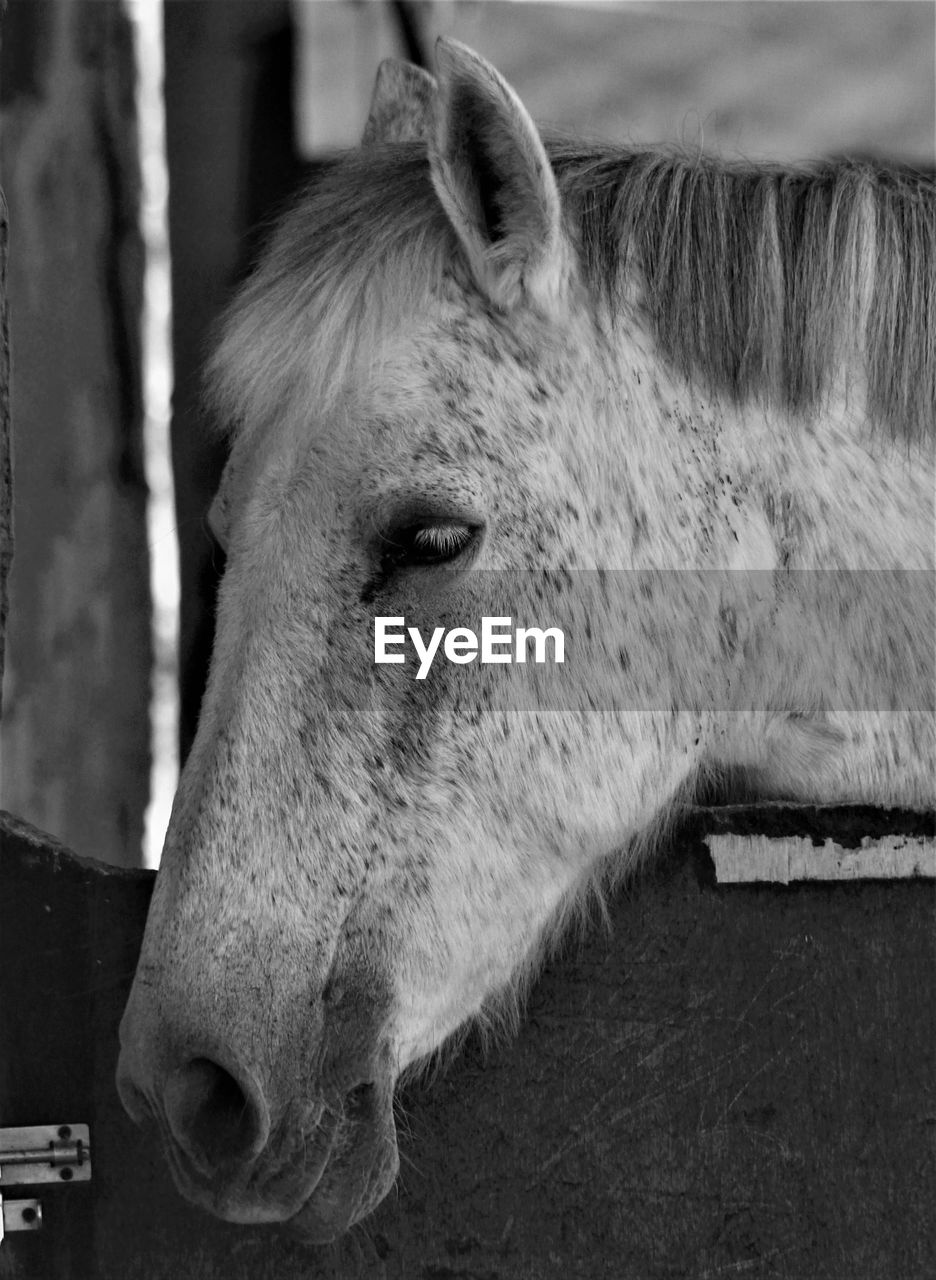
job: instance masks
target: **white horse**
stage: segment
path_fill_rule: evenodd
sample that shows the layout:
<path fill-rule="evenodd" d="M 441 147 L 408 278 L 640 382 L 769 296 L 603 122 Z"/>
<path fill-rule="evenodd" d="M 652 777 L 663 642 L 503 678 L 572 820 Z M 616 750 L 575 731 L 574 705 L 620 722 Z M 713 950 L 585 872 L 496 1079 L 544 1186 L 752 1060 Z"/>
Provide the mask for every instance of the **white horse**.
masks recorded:
<path fill-rule="evenodd" d="M 936 200 L 931 180 L 842 161 L 807 171 L 544 140 L 509 85 L 470 49 L 440 41 L 436 77 L 396 63 L 381 68 L 363 148 L 334 167 L 296 204 L 231 309 L 209 372 L 212 401 L 234 444 L 211 522 L 228 553 L 209 688 L 172 815 L 133 991 L 122 1025 L 121 1096 L 133 1117 L 156 1121 L 181 1192 L 233 1222 L 289 1221 L 313 1239 L 329 1239 L 370 1210 L 392 1186 L 398 1161 L 391 1100 L 398 1077 L 528 978 L 547 940 L 591 885 L 630 866 L 660 821 L 703 780 L 738 774 L 761 793 L 808 800 L 930 805 L 933 783 L 932 630 L 936 373 Z M 412 664 L 374 664 L 375 617 L 471 628 L 487 613 L 544 626 L 568 624 L 565 667 L 436 664 L 421 682 Z"/>

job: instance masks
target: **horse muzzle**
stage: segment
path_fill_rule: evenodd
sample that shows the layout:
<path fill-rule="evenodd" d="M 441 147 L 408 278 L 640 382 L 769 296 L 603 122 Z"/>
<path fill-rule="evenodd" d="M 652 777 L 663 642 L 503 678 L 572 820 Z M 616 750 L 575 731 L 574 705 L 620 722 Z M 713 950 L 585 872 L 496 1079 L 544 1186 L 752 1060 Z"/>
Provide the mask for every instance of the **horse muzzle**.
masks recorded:
<path fill-rule="evenodd" d="M 288 1223 L 291 1230 L 313 1243 L 331 1240 L 373 1209 L 392 1187 L 399 1165 L 392 1101 L 392 1078 L 358 1084 L 330 1102 L 290 1109 L 273 1125 L 264 1092 L 244 1068 L 236 1072 L 206 1056 L 195 1057 L 167 1074 L 158 1089 L 138 1083 L 145 1073 L 134 1069 L 133 1052 L 124 1047 L 118 1069 L 118 1090 L 125 1108 L 136 1123 L 157 1129 L 176 1187 L 185 1198 L 222 1219 L 242 1224 Z"/>
<path fill-rule="evenodd" d="M 236 1223 L 290 1223 L 309 1240 L 329 1240 L 372 1209 L 388 1191 L 399 1167 L 393 1113 L 394 1057 L 388 1035 L 389 1002 L 376 980 L 365 983 L 344 976 L 311 1002 L 303 993 L 265 1005 L 241 1000 L 238 983 L 218 988 L 214 999 L 152 967 L 139 973 L 121 1024 L 117 1087 L 124 1106 L 134 1121 L 157 1130 L 177 1188 L 183 1196 L 217 1216 Z"/>

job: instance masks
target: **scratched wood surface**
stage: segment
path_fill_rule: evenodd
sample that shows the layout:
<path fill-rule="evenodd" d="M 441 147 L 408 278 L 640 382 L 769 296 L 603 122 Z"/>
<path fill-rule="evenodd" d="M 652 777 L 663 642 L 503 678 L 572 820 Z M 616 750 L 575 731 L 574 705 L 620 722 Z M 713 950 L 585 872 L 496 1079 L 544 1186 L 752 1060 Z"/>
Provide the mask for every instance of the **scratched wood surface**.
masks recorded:
<path fill-rule="evenodd" d="M 35 1123 L 62 1107 L 93 1126 L 94 1182 L 60 1194 L 48 1207 L 46 1236 L 12 1237 L 0 1277 L 87 1280 L 359 1280 L 550 1280 L 660 1280 L 664 1277 L 782 1277 L 789 1280 L 926 1280 L 936 1274 L 933 1125 L 936 1070 L 936 939 L 933 886 L 924 882 L 718 887 L 698 824 L 680 833 L 662 864 L 615 900 L 611 934 L 598 928 L 553 960 L 535 988 L 519 1036 L 485 1053 L 472 1041 L 443 1077 L 404 1096 L 400 1110 L 402 1170 L 398 1188 L 374 1216 L 337 1245 L 308 1251 L 281 1231 L 226 1227 L 189 1208 L 176 1196 L 159 1153 L 124 1117 L 113 1090 L 117 1027 L 140 940 L 152 876 L 90 865 L 7 821 L 0 851 L 0 1039 L 5 1047 L 0 1109 L 10 1123 Z M 738 810 L 731 824 L 743 832 L 757 817 Z M 811 818 L 817 841 L 830 816 Z M 42 1262 L 42 1248 L 55 1252 L 55 1269 Z"/>

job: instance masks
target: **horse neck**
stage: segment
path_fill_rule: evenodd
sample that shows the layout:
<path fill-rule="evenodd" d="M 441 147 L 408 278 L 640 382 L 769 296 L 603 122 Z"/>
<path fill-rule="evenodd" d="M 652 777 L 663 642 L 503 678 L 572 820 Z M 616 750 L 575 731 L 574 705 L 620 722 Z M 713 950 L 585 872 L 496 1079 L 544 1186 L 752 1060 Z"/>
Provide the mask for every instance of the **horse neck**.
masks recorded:
<path fill-rule="evenodd" d="M 913 444 L 893 437 L 886 426 L 867 419 L 863 394 L 846 390 L 843 378 L 823 403 L 807 413 L 743 408 L 732 413 L 735 451 L 759 490 L 763 512 L 772 532 L 778 563 L 790 568 L 839 568 L 862 569 L 933 568 L 934 558 L 934 475 L 932 439 Z"/>
<path fill-rule="evenodd" d="M 723 538 L 715 537 L 709 558 L 703 541 L 668 542 L 674 567 L 684 566 L 824 568 L 933 568 L 934 556 L 934 441 L 932 431 L 919 443 L 893 438 L 886 426 L 868 421 L 861 376 L 842 374 L 818 406 L 797 413 L 764 397 L 736 404 L 725 394 L 713 394 L 669 368 L 647 333 L 632 329 L 617 346 L 616 371 L 617 394 L 611 431 L 624 449 L 618 465 L 608 468 L 617 486 L 624 471 L 643 478 L 637 487 L 655 499 L 660 513 L 660 545 L 666 545 L 667 529 L 694 503 L 699 521 L 722 527 Z"/>

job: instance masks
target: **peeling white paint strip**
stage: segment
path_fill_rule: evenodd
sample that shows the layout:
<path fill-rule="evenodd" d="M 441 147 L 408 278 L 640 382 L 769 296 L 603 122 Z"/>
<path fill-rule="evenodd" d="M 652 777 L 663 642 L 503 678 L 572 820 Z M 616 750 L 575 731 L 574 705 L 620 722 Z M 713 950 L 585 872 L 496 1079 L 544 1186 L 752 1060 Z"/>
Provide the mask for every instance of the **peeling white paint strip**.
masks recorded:
<path fill-rule="evenodd" d="M 780 837 L 715 834 L 704 837 L 715 863 L 717 882 L 722 884 L 761 882 L 785 884 L 805 880 L 819 881 L 917 878 L 936 879 L 936 842 L 932 837 L 895 835 L 864 839 L 859 848 L 844 848 L 828 837 L 821 847 L 805 837 Z"/>

